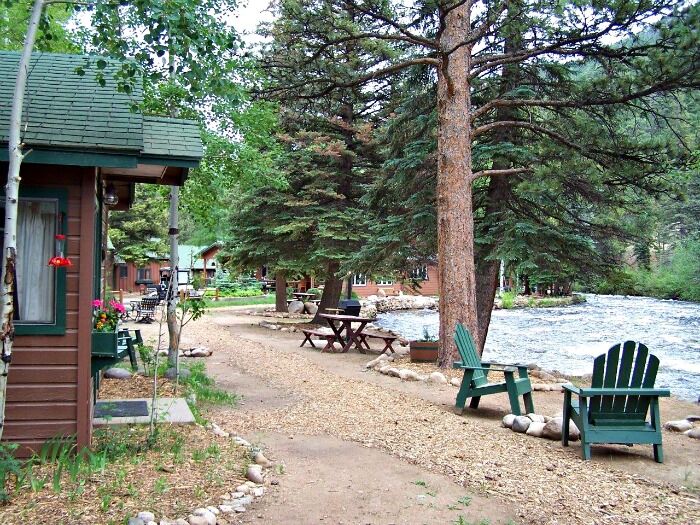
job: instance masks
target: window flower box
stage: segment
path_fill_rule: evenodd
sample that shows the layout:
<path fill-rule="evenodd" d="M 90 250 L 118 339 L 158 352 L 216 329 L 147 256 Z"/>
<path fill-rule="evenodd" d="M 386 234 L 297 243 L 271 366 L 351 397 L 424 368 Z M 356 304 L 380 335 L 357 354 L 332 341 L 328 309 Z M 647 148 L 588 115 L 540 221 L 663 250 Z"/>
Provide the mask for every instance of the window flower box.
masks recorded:
<path fill-rule="evenodd" d="M 92 355 L 95 356 L 117 358 L 118 356 L 118 336 L 117 331 L 92 331 Z"/>

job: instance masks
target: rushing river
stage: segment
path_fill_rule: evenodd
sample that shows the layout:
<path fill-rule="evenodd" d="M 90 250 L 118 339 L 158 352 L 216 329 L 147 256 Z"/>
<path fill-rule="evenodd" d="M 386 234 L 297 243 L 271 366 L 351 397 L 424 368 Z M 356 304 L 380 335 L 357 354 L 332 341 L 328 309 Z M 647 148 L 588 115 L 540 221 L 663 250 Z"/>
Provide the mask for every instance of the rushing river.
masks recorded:
<path fill-rule="evenodd" d="M 659 300 L 645 297 L 586 295 L 587 302 L 578 305 L 558 308 L 516 309 L 494 311 L 484 353 L 485 360 L 515 363 L 535 363 L 544 369 L 557 370 L 565 374 L 580 375 L 592 373 L 593 358 L 605 352 L 613 344 L 627 340 L 644 342 L 660 360 L 661 365 L 655 386 L 671 389 L 672 395 L 697 402 L 700 392 L 700 304 L 687 302 Z M 421 339 L 424 329 L 436 337 L 438 330 L 438 313 L 428 310 L 379 313 L 377 325 L 393 330 L 409 339 Z"/>

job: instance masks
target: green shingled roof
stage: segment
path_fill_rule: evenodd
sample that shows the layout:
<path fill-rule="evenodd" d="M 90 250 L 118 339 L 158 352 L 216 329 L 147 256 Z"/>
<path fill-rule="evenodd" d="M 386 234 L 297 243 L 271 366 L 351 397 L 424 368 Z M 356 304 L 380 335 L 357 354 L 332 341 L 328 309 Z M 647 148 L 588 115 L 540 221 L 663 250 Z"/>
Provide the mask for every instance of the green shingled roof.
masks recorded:
<path fill-rule="evenodd" d="M 84 55 L 34 53 L 30 67 L 23 116 L 23 130 L 22 137 L 27 149 L 32 148 L 37 152 L 27 157 L 27 162 L 41 162 L 49 153 L 56 164 L 110 165 L 111 159 L 118 158 L 117 162 L 125 165 L 160 161 L 169 166 L 194 167 L 202 156 L 201 140 L 197 123 L 185 120 L 143 116 L 141 112 L 132 109 L 143 101 L 141 82 L 138 78 L 132 94 L 120 93 L 113 78 L 119 65 L 109 61 L 104 73 L 105 85 L 101 86 L 95 79 L 96 70 L 94 56 L 89 62 Z M 0 78 L 4 79 L 0 86 L 0 143 L 7 143 L 10 114 L 19 53 L 15 52 L 0 52 Z M 0 150 L 0 160 L 7 160 L 6 147 Z M 75 72 L 80 67 L 86 71 L 82 76 Z"/>

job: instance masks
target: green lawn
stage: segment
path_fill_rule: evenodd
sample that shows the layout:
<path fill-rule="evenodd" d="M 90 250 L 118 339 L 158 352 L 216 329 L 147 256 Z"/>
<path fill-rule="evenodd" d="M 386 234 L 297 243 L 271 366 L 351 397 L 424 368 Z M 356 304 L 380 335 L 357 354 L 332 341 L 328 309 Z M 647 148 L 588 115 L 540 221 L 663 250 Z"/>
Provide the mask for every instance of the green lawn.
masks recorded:
<path fill-rule="evenodd" d="M 230 297 L 222 298 L 218 301 L 214 301 L 212 297 L 207 297 L 207 304 L 209 308 L 216 308 L 230 306 L 245 306 L 267 304 L 275 304 L 275 295 L 262 295 L 264 296 L 244 297 Z"/>

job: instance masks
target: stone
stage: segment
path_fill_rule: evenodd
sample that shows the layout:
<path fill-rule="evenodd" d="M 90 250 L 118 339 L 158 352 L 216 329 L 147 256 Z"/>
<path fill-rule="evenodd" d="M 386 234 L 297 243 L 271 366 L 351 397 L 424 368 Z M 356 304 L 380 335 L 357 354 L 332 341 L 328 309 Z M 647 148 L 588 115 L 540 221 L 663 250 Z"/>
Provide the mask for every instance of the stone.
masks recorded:
<path fill-rule="evenodd" d="M 212 506 L 208 506 L 205 508 L 215 515 L 217 515 L 221 512 L 220 511 L 217 507 Z"/>
<path fill-rule="evenodd" d="M 229 437 L 230 434 L 222 429 L 215 423 L 211 423 L 210 428 L 211 430 L 216 436 L 221 437 Z"/>
<path fill-rule="evenodd" d="M 191 525 L 210 525 L 209 521 L 204 517 L 202 516 L 194 515 L 190 515 L 188 518 L 188 524 Z"/>
<path fill-rule="evenodd" d="M 671 431 L 678 432 L 684 432 L 689 430 L 693 428 L 693 424 L 689 421 L 685 419 L 681 420 L 669 421 L 663 424 L 664 429 Z"/>
<path fill-rule="evenodd" d="M 562 436 L 563 417 L 558 416 L 545 423 L 542 433 L 542 437 L 554 440 L 560 440 Z M 580 437 L 580 432 L 574 422 L 570 420 L 569 425 L 569 439 L 572 441 L 577 441 Z"/>
<path fill-rule="evenodd" d="M 219 510 L 224 513 L 233 513 L 234 511 L 234 507 L 230 505 L 221 504 L 223 505 L 219 505 Z"/>
<path fill-rule="evenodd" d="M 523 416 L 516 416 L 511 427 L 514 432 L 525 433 L 529 427 L 532 422 L 529 417 Z"/>
<path fill-rule="evenodd" d="M 264 467 L 270 467 L 272 463 L 266 458 L 262 452 L 258 452 L 255 456 L 254 460 L 255 460 L 256 464 L 260 465 Z"/>
<path fill-rule="evenodd" d="M 180 518 L 176 520 L 173 525 L 189 525 L 187 520 L 183 519 L 184 518 Z"/>
<path fill-rule="evenodd" d="M 545 423 L 549 422 L 549 421 L 554 418 L 551 417 L 551 416 L 544 415 L 546 416 L 543 416 L 544 420 Z"/>
<path fill-rule="evenodd" d="M 392 367 L 391 367 L 386 371 L 387 375 L 394 377 L 400 377 L 399 373 L 399 369 Z"/>
<path fill-rule="evenodd" d="M 261 497 L 263 496 L 265 492 L 265 488 L 263 487 L 257 487 L 253 489 L 253 496 L 256 497 Z"/>
<path fill-rule="evenodd" d="M 255 488 L 258 484 L 254 482 L 249 480 L 244 483 L 251 488 Z M 256 465 L 252 465 L 253 468 L 261 468 Z M 292 436 L 290 436 L 290 439 L 292 439 Z"/>
<path fill-rule="evenodd" d="M 249 442 L 239 436 L 234 436 L 233 439 L 238 445 L 245 447 L 249 447 L 251 446 Z"/>
<path fill-rule="evenodd" d="M 379 371 L 381 374 L 388 375 L 389 371 L 392 367 L 389 365 L 384 365 L 379 368 Z"/>
<path fill-rule="evenodd" d="M 504 416 L 502 420 L 502 426 L 506 428 L 512 428 L 514 420 L 515 420 L 516 416 L 513 414 L 509 414 L 505 416 Z"/>
<path fill-rule="evenodd" d="M 461 386 L 461 379 L 456 377 L 455 377 L 450 380 L 450 383 L 452 386 L 459 387 Z"/>
<path fill-rule="evenodd" d="M 431 373 L 428 378 L 428 382 L 432 383 L 441 384 L 447 384 L 447 379 L 444 374 L 441 373 L 436 371 Z"/>
<path fill-rule="evenodd" d="M 700 421 L 700 415 L 690 415 L 685 418 L 685 419 L 690 422 L 692 423 Z"/>
<path fill-rule="evenodd" d="M 238 513 L 242 513 L 246 512 L 246 508 L 242 506 L 236 506 L 234 509 L 235 512 Z"/>
<path fill-rule="evenodd" d="M 205 508 L 198 508 L 192 511 L 192 515 L 201 517 L 206 520 L 207 525 L 216 525 L 217 520 L 216 515 L 209 510 Z"/>
<path fill-rule="evenodd" d="M 318 306 L 316 303 L 308 302 L 304 304 L 304 309 L 305 313 L 312 315 L 316 314 L 318 310 Z"/>
<path fill-rule="evenodd" d="M 377 296 L 381 298 L 385 298 L 387 296 L 385 290 L 380 288 L 377 293 Z"/>
<path fill-rule="evenodd" d="M 129 379 L 132 377 L 132 373 L 126 369 L 120 368 L 108 368 L 104 373 L 104 378 L 119 379 Z"/>
<path fill-rule="evenodd" d="M 191 357 L 207 357 L 212 354 L 210 354 L 209 350 L 202 348 L 196 348 L 191 351 Z"/>
<path fill-rule="evenodd" d="M 545 422 L 539 422 L 533 421 L 529 426 L 525 434 L 535 437 L 542 437 L 543 430 L 545 426 Z"/>
<path fill-rule="evenodd" d="M 260 467 L 257 465 L 250 465 L 247 470 L 246 475 L 247 479 L 255 483 L 262 484 L 263 482 L 263 476 L 262 472 L 260 468 L 253 468 L 256 467 Z"/>
<path fill-rule="evenodd" d="M 132 517 L 128 519 L 127 525 L 146 525 L 145 521 L 140 518 L 136 517 Z"/>
<path fill-rule="evenodd" d="M 252 504 L 254 498 L 250 495 L 246 495 L 241 498 L 234 500 L 234 506 L 237 505 L 246 506 Z"/>
<path fill-rule="evenodd" d="M 694 428 L 685 432 L 684 434 L 689 437 L 695 439 L 700 439 L 700 427 L 696 428 Z"/>
<path fill-rule="evenodd" d="M 526 414 L 528 418 L 530 418 L 532 422 L 545 423 L 544 416 L 533 413 Z"/>
<path fill-rule="evenodd" d="M 293 299 L 288 306 L 288 312 L 291 314 L 300 314 L 304 312 L 304 304 L 302 301 L 294 300 Z"/>
<path fill-rule="evenodd" d="M 166 370 L 164 374 L 164 377 L 170 380 L 175 380 L 177 376 L 177 372 L 175 367 L 171 367 Z M 190 377 L 191 373 L 189 369 L 185 368 L 180 368 L 179 375 L 180 379 L 186 379 Z"/>
<path fill-rule="evenodd" d="M 418 375 L 415 371 L 407 369 L 402 369 L 399 371 L 399 375 L 400 379 L 408 381 L 415 381 L 419 380 Z"/>
<path fill-rule="evenodd" d="M 150 522 L 155 521 L 155 517 L 154 513 L 146 511 L 142 511 L 144 512 L 139 512 L 136 517 L 144 521 L 145 522 Z"/>
<path fill-rule="evenodd" d="M 239 493 L 246 494 L 250 492 L 251 489 L 252 488 L 247 485 L 244 484 L 237 487 L 236 488 L 236 492 Z M 233 496 L 231 497 L 235 498 L 238 496 Z"/>

